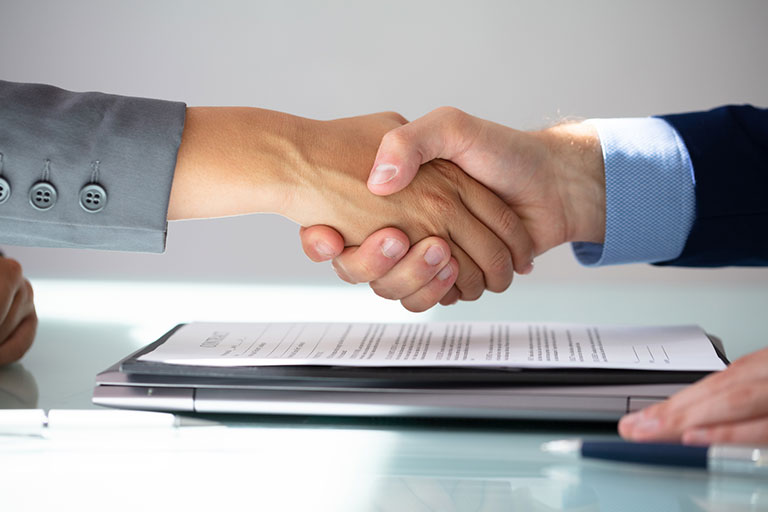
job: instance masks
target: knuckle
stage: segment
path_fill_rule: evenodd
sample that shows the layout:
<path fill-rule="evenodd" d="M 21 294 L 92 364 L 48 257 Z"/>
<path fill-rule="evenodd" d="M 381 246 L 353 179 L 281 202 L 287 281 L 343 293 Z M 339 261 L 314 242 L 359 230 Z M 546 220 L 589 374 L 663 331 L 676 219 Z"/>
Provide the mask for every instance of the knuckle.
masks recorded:
<path fill-rule="evenodd" d="M 447 293 L 446 293 L 444 297 L 440 299 L 439 304 L 446 306 L 454 304 L 458 302 L 460 298 L 460 293 L 455 286 Z"/>
<path fill-rule="evenodd" d="M 478 300 L 482 296 L 483 290 L 479 288 L 475 290 L 470 290 L 466 291 L 462 290 L 461 300 L 470 302 Z"/>
<path fill-rule="evenodd" d="M 423 198 L 425 208 L 430 216 L 436 220 L 435 224 L 439 226 L 444 223 L 446 218 L 454 218 L 459 210 L 458 204 L 455 198 L 448 193 L 437 190 L 432 190 L 426 189 Z"/>
<path fill-rule="evenodd" d="M 464 118 L 467 114 L 463 111 L 455 107 L 451 106 L 441 106 L 434 110 L 433 113 L 449 120 L 460 120 Z"/>
<path fill-rule="evenodd" d="M 514 211 L 510 208 L 502 208 L 498 215 L 496 226 L 503 238 L 507 240 L 511 240 L 520 227 L 521 223 L 520 219 Z"/>
<path fill-rule="evenodd" d="M 452 140 L 457 147 L 463 147 L 467 136 L 472 131 L 473 121 L 473 117 L 458 108 L 447 106 L 437 108 L 435 111 L 440 118 L 443 125 L 443 129 L 450 140 Z"/>
<path fill-rule="evenodd" d="M 450 161 L 443 159 L 437 159 L 430 162 L 430 163 L 435 169 L 437 171 L 453 185 L 456 185 L 462 178 L 466 179 L 466 173 L 455 164 Z"/>
<path fill-rule="evenodd" d="M 14 259 L 4 259 L 3 262 L 3 273 L 14 282 L 22 278 L 23 272 L 22 267 L 20 263 Z"/>
<path fill-rule="evenodd" d="M 499 247 L 490 257 L 488 271 L 491 275 L 504 281 L 509 280 L 510 282 L 513 271 L 513 265 L 511 255 L 506 247 Z M 491 290 L 494 291 L 504 291 L 502 290 Z"/>
<path fill-rule="evenodd" d="M 461 300 L 473 301 L 478 299 L 482 294 L 485 287 L 483 274 L 478 267 L 473 269 L 464 271 L 460 274 L 459 279 L 462 282 L 457 284 L 461 292 Z"/>
<path fill-rule="evenodd" d="M 386 146 L 390 147 L 401 148 L 406 148 L 410 146 L 410 139 L 406 130 L 404 130 L 401 128 L 396 128 L 383 135 L 382 139 L 382 146 L 386 145 Z"/>

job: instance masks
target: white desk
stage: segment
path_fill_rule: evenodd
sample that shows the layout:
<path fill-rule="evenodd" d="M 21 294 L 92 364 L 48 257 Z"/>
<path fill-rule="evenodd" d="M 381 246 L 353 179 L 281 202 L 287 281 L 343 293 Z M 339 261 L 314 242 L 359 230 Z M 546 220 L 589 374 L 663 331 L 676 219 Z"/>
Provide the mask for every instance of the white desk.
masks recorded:
<path fill-rule="evenodd" d="M 224 430 L 144 435 L 125 433 L 53 441 L 0 439 L 0 510 L 33 510 L 45 507 L 118 510 L 205 509 L 368 511 L 372 510 L 549 511 L 715 511 L 768 510 L 768 481 L 619 464 L 562 460 L 541 454 L 538 445 L 547 440 L 580 436 L 615 438 L 615 425 L 512 422 L 476 423 L 250 416 Z M 342 286 L 329 288 L 138 283 L 96 283 L 44 281 L 33 283 L 41 321 L 36 344 L 21 363 L 0 370 L 0 407 L 89 408 L 94 375 L 179 322 L 194 320 L 262 320 L 384 321 L 463 320 L 562 321 L 647 324 L 696 323 L 722 338 L 731 359 L 764 346 L 768 290 L 760 287 L 671 287 L 667 289 L 602 285 L 588 288 L 537 285 L 535 281 L 522 279 L 505 294 L 487 296 L 475 303 L 436 310 L 426 316 L 413 315 L 376 297 L 367 288 Z"/>

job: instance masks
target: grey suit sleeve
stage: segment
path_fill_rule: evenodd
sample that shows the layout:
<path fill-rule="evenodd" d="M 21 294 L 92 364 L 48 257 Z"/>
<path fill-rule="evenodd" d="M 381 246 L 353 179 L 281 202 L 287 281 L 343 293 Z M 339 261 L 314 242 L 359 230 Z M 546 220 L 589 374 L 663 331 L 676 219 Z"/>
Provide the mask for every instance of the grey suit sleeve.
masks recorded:
<path fill-rule="evenodd" d="M 74 93 L 51 86 L 0 81 L 0 153 L 2 157 L 0 178 L 0 242 L 15 245 L 84 248 L 152 252 L 163 252 L 165 245 L 168 202 L 185 116 L 185 105 L 181 103 L 94 93 Z"/>

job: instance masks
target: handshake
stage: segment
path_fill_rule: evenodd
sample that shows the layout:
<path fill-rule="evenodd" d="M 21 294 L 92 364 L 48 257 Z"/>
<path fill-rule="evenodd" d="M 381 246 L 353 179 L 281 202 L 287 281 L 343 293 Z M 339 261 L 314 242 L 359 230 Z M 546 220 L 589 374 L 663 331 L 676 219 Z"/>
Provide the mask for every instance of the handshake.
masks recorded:
<path fill-rule="evenodd" d="M 334 268 L 341 279 L 353 283 L 366 281 L 379 296 L 400 301 L 410 311 L 424 311 L 439 302 L 444 305 L 479 298 L 485 289 L 501 293 L 511 284 L 514 273 L 525 274 L 532 272 L 534 257 L 562 243 L 573 241 L 602 243 L 605 229 L 605 182 L 601 147 L 595 129 L 587 123 L 564 124 L 539 132 L 523 132 L 468 115 L 458 109 L 442 107 L 410 123 L 395 114 L 378 114 L 383 119 L 390 119 L 394 127 L 383 135 L 367 181 L 369 200 L 386 197 L 408 217 L 397 216 L 389 226 L 368 236 L 358 247 L 359 237 L 348 237 L 331 227 L 318 225 L 300 229 L 304 252 L 315 262 L 333 258 Z"/>
<path fill-rule="evenodd" d="M 536 256 L 561 243 L 575 241 L 602 243 L 605 229 L 605 182 L 601 147 L 595 129 L 587 123 L 564 124 L 536 132 L 521 132 L 444 106 L 410 123 L 394 112 L 328 121 L 315 121 L 257 109 L 189 108 L 170 199 L 169 219 L 263 212 L 279 213 L 301 224 L 303 250 L 314 261 L 332 260 L 339 277 L 348 282 L 368 282 L 378 295 L 399 301 L 410 311 L 423 311 L 435 305 L 478 299 L 485 289 L 500 293 L 511 284 L 514 273 L 529 274 Z M 246 143 L 242 134 L 251 132 L 257 131 Z M 218 190 L 196 198 L 198 191 Z"/>

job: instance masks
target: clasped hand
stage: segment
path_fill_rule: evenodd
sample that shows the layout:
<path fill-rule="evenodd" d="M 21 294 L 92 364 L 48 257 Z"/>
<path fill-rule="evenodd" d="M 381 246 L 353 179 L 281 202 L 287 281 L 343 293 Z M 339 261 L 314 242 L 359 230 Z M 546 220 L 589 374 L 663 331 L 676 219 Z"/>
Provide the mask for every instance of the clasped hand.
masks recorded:
<path fill-rule="evenodd" d="M 410 192 L 431 164 L 448 160 L 496 194 L 492 204 L 495 209 L 498 197 L 509 206 L 517 217 L 506 211 L 504 224 L 516 223 L 516 243 L 509 248 L 514 255 L 514 269 L 522 275 L 532 270 L 533 258 L 553 247 L 571 241 L 602 242 L 604 234 L 605 189 L 602 157 L 598 138 L 593 128 L 586 124 L 568 124 L 537 132 L 524 132 L 479 119 L 452 108 L 441 108 L 417 120 L 389 131 L 381 141 L 368 183 L 369 192 L 363 189 L 362 194 L 396 198 Z M 386 298 L 401 300 L 403 306 L 412 311 L 423 311 L 439 303 L 447 305 L 459 299 L 472 300 L 479 297 L 475 287 L 467 294 L 465 285 L 456 289 L 439 282 L 439 268 L 432 267 L 413 255 L 423 250 L 418 244 L 402 260 L 381 250 L 389 239 L 407 243 L 407 236 L 391 229 L 373 234 L 360 246 L 325 224 L 301 230 L 304 251 L 314 262 L 331 259 L 340 277 L 349 282 L 368 282 L 376 293 Z M 490 265 L 482 266 L 487 283 L 497 284 L 489 274 Z M 507 287 L 489 287 L 490 291 L 500 291 Z M 479 277 L 471 276 L 473 282 L 480 282 Z M 504 274 L 504 284 L 512 278 Z M 458 284 L 462 283 L 462 264 Z M 529 244 L 521 232 L 530 237 Z"/>
<path fill-rule="evenodd" d="M 399 228 L 384 231 L 378 240 L 381 254 L 399 257 L 414 243 L 409 256 L 434 269 L 441 289 L 450 288 L 455 281 L 455 293 L 466 299 L 478 298 L 485 288 L 502 292 L 511 282 L 514 268 L 529 264 L 533 249 L 531 239 L 511 207 L 452 163 L 445 160 L 433 159 L 425 163 L 407 188 L 387 196 L 370 194 L 366 187 L 366 180 L 377 148 L 385 133 L 404 123 L 399 115 L 387 113 L 326 122 L 322 129 L 324 142 L 320 149 L 314 147 L 307 153 L 305 171 L 297 173 L 297 183 L 282 213 L 302 225 L 319 224 L 334 226 L 348 245 L 359 245 L 370 233 L 383 228 Z M 363 262 L 360 267 L 365 272 L 373 272 Z M 398 290 L 388 289 L 387 294 L 397 294 Z M 347 151 L 351 147 L 368 151 Z M 338 272 L 345 275 L 341 264 Z"/>

